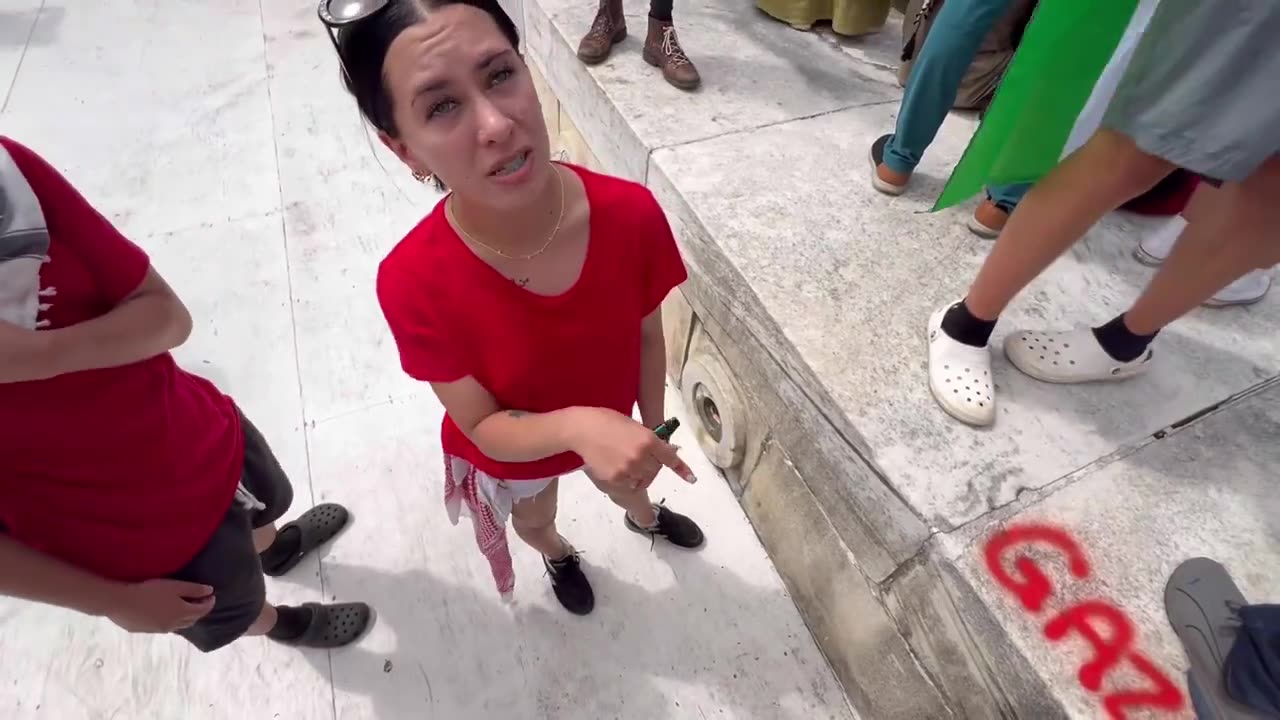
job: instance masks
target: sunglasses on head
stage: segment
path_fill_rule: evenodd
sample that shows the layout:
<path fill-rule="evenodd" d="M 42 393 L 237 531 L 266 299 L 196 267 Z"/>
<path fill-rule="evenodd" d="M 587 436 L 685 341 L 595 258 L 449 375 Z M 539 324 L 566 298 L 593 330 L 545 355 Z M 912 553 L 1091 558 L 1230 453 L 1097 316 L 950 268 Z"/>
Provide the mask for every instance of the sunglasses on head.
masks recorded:
<path fill-rule="evenodd" d="M 337 39 L 337 31 L 344 27 L 348 27 L 375 15 L 389 7 L 392 0 L 320 0 L 317 11 L 318 16 L 325 26 L 345 75 L 346 71 Z"/>

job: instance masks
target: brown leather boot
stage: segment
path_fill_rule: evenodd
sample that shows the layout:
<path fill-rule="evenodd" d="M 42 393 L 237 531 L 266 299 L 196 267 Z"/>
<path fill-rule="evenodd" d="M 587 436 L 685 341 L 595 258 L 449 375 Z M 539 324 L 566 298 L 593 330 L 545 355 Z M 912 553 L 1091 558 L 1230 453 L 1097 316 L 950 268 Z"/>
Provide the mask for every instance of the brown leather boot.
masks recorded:
<path fill-rule="evenodd" d="M 700 77 L 696 68 L 686 55 L 681 47 L 672 23 L 648 18 L 648 32 L 643 51 L 643 59 L 651 65 L 661 68 L 664 77 L 671 85 L 684 90 L 692 90 L 700 86 Z"/>
<path fill-rule="evenodd" d="M 627 33 L 621 0 L 600 0 L 599 7 L 590 29 L 580 42 L 577 54 L 580 60 L 589 65 L 599 64 L 608 58 L 613 46 L 625 39 Z"/>

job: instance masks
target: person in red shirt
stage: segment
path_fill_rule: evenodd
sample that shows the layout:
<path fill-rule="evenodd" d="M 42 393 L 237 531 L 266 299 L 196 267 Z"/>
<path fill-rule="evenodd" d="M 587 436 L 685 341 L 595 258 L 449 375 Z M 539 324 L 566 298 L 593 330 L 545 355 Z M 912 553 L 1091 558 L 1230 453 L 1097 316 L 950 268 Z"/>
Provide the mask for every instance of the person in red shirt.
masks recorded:
<path fill-rule="evenodd" d="M 407 374 L 430 385 L 447 411 L 442 430 L 447 505 L 454 523 L 465 506 L 501 594 L 509 599 L 515 583 L 504 529 L 509 516 L 518 536 L 542 554 L 556 597 L 570 613 L 588 614 L 595 597 L 574 549 L 555 529 L 558 477 L 580 470 L 625 513 L 622 521 L 629 530 L 691 549 L 703 545 L 703 533 L 692 520 L 650 500 L 647 490 L 664 465 L 692 482 L 692 472 L 653 430 L 664 418 L 665 353 L 660 304 L 687 274 L 663 210 L 644 186 L 551 161 L 548 133 L 514 24 L 494 0 L 393 0 L 386 2 L 331 3 L 342 15 L 321 4 L 320 17 L 332 30 L 347 84 L 365 118 L 421 182 L 430 178 L 453 191 L 392 250 L 379 267 L 377 294 Z M 638 403 L 640 422 L 631 418 Z"/>
<path fill-rule="evenodd" d="M 305 553 L 334 536 L 348 521 L 347 510 L 332 504 L 317 506 L 277 532 L 274 523 L 292 503 L 292 488 L 261 434 L 242 416 L 233 401 L 207 381 L 179 369 L 168 351 L 184 342 L 193 328 L 189 313 L 139 248 L 125 238 L 48 163 L 20 143 L 0 136 L 0 569 L 0 594 L 104 616 L 130 632 L 175 632 L 206 653 L 245 635 L 260 635 L 298 646 L 332 647 L 353 641 L 368 624 L 371 610 L 362 603 L 273 607 L 265 602 L 264 572 L 276 576 L 294 568 Z"/>

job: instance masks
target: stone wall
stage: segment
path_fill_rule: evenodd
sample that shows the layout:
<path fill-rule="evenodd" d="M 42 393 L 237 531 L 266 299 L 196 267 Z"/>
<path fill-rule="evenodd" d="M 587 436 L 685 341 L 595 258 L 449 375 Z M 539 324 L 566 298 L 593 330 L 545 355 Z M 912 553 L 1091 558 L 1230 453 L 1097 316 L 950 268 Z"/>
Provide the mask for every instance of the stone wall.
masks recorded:
<path fill-rule="evenodd" d="M 671 294 L 664 305 L 669 374 L 687 409 L 698 418 L 688 426 L 701 448 L 726 477 L 768 551 L 810 629 L 858 711 L 878 720 L 916 720 L 955 717 L 905 639 L 874 582 L 866 576 L 825 510 L 770 429 L 771 417 L 784 417 L 786 400 L 768 380 L 769 372 L 742 372 L 758 364 L 750 358 L 756 351 L 734 339 L 743 329 L 711 327 L 705 323 L 717 313 L 699 313 L 695 308 L 718 294 L 698 289 L 706 280 L 693 271 L 689 283 Z M 602 172 L 609 172 L 583 139 L 576 123 L 550 88 L 536 60 L 528 60 L 551 139 L 553 156 Z M 683 228 L 672 219 L 678 236 Z"/>
<path fill-rule="evenodd" d="M 552 156 L 596 171 L 605 172 L 599 160 L 587 145 L 576 125 L 547 84 L 542 70 L 534 59 L 527 57 L 533 79 L 542 107 L 543 115 L 550 135 Z"/>

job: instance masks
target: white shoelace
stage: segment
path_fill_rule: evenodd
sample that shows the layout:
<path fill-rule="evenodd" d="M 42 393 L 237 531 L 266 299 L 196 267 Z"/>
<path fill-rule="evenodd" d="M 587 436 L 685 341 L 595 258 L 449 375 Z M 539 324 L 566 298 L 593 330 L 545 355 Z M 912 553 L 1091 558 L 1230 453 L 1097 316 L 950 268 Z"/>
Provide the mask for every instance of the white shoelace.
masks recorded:
<path fill-rule="evenodd" d="M 663 33 L 662 49 L 664 54 L 668 56 L 674 65 L 678 66 L 688 64 L 689 60 L 685 55 L 677 39 L 674 25 L 669 25 L 664 28 Z"/>

